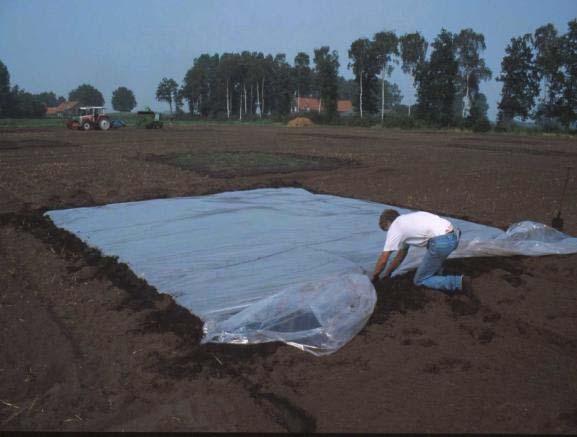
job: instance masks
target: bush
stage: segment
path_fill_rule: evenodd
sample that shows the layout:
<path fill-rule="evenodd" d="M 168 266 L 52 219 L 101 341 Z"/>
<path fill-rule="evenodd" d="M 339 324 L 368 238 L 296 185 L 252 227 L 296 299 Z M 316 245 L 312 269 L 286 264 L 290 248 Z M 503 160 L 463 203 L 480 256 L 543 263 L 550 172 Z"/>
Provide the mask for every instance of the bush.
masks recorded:
<path fill-rule="evenodd" d="M 298 116 L 302 116 L 308 118 L 315 124 L 337 125 L 341 124 L 340 121 L 341 120 L 338 114 L 332 117 L 327 114 L 323 112 L 319 113 L 310 111 L 312 112 L 303 113 Z"/>
<path fill-rule="evenodd" d="M 564 129 L 560 122 L 554 118 L 546 117 L 538 117 L 535 121 L 537 126 L 544 132 L 549 133 L 560 132 L 564 130 Z"/>
<path fill-rule="evenodd" d="M 482 132 L 486 132 L 490 131 L 492 126 L 491 125 L 490 121 L 486 118 L 481 118 L 480 120 L 476 120 L 473 124 L 472 128 L 474 132 L 480 133 Z"/>
<path fill-rule="evenodd" d="M 497 123 L 494 129 L 495 132 L 498 133 L 503 133 L 508 131 L 507 126 L 503 123 Z"/>
<path fill-rule="evenodd" d="M 374 118 L 369 116 L 361 118 L 357 115 L 345 118 L 342 119 L 344 125 L 352 127 L 371 127 L 381 122 L 374 119 Z"/>
<path fill-rule="evenodd" d="M 385 116 L 383 121 L 382 126 L 388 128 L 414 129 L 416 128 L 423 127 L 423 123 L 410 116 L 406 114 L 392 113 Z"/>

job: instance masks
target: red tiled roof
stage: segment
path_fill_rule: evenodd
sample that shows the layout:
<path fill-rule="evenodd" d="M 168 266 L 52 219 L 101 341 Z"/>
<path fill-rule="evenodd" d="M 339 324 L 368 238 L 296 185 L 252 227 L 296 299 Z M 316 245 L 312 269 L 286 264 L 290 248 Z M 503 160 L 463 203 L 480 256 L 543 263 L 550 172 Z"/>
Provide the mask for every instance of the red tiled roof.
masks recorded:
<path fill-rule="evenodd" d="M 319 99 L 316 98 L 302 97 L 299 98 L 298 106 L 299 110 L 304 111 L 310 110 L 311 111 L 319 111 Z M 352 110 L 352 102 L 349 100 L 337 100 L 337 112 L 347 112 Z"/>
<path fill-rule="evenodd" d="M 352 106 L 352 102 L 349 100 L 339 100 L 337 103 L 337 111 L 340 112 L 347 112 L 352 111 L 353 107 Z"/>
<path fill-rule="evenodd" d="M 318 111 L 319 107 L 319 99 L 313 98 L 301 97 L 299 98 L 298 99 L 298 106 L 300 110 L 314 110 Z"/>

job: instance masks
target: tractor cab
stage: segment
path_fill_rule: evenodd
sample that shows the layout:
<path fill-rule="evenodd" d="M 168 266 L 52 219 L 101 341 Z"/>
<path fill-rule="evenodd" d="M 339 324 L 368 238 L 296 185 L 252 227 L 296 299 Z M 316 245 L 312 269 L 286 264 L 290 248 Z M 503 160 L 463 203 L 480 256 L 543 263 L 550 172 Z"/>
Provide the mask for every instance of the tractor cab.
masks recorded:
<path fill-rule="evenodd" d="M 80 117 L 85 116 L 90 116 L 97 117 L 101 115 L 105 115 L 104 107 L 80 107 L 79 110 L 79 115 Z"/>

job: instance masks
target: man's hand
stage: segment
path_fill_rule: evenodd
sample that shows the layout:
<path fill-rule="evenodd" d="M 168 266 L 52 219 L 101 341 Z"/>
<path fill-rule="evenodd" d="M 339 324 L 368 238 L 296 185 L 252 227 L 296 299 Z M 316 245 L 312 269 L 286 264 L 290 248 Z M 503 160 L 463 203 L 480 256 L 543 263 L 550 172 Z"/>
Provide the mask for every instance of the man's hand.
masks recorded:
<path fill-rule="evenodd" d="M 385 268 L 388 259 L 390 254 L 390 252 L 382 252 L 377 261 L 373 274 L 372 278 L 372 282 L 374 283 L 378 282 L 379 278 L 379 276 Z"/>

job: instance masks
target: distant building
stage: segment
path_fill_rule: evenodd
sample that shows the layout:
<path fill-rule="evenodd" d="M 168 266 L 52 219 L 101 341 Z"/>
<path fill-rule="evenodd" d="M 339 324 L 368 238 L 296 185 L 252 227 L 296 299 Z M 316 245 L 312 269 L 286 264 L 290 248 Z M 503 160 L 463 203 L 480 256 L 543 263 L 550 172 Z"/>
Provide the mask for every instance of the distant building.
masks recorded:
<path fill-rule="evenodd" d="M 320 112 L 322 109 L 320 99 L 307 97 L 299 97 L 294 100 L 293 105 L 293 112 L 308 112 L 313 111 Z M 351 100 L 337 100 L 337 112 L 341 115 L 353 115 L 353 108 Z"/>
<path fill-rule="evenodd" d="M 342 115 L 350 115 L 353 113 L 353 109 L 352 102 L 351 100 L 338 100 L 337 103 L 337 111 Z"/>
<path fill-rule="evenodd" d="M 47 116 L 52 116 L 65 117 L 73 115 L 77 112 L 80 107 L 80 103 L 76 101 L 68 101 L 62 103 L 55 107 L 48 107 L 46 113 Z"/>

